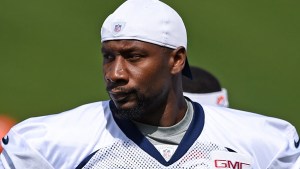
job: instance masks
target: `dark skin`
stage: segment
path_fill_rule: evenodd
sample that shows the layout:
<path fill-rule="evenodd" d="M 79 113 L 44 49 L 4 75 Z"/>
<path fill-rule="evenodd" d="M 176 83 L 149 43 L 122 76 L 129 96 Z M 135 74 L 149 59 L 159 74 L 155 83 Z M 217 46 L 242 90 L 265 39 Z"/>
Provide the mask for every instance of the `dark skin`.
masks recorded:
<path fill-rule="evenodd" d="M 102 42 L 103 66 L 103 70 L 104 78 L 109 95 L 114 104 L 115 109 L 112 109 L 113 113 L 117 113 L 119 110 L 123 112 L 130 113 L 134 112 L 139 114 L 128 118 L 150 125 L 166 127 L 174 125 L 182 119 L 186 113 L 187 107 L 182 91 L 181 72 L 184 66 L 186 58 L 186 52 L 184 48 L 180 47 L 176 49 L 172 49 L 145 42 L 134 40 L 114 40 L 110 41 Z M 130 111 L 136 109 L 138 111 Z"/>

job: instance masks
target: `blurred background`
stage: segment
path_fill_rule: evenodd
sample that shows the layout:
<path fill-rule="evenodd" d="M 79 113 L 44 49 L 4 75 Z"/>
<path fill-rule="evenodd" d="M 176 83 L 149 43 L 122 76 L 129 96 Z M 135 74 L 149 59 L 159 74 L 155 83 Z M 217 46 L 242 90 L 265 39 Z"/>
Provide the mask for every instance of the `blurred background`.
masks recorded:
<path fill-rule="evenodd" d="M 105 0 L 73 1 L 60 0 L 44 1 L 24 1 L 2 0 L 0 6 L 0 114 L 9 116 L 19 121 L 30 117 L 56 113 L 68 110 L 83 104 L 108 99 L 103 83 L 101 71 L 102 57 L 100 51 L 101 46 L 99 33 L 103 20 L 124 0 Z M 218 77 L 223 87 L 228 90 L 230 107 L 284 119 L 290 122 L 300 130 L 300 121 L 298 108 L 300 104 L 300 92 L 298 88 L 300 83 L 300 11 L 300 1 L 287 0 L 261 1 L 215 0 L 194 1 L 176 0 L 163 0 L 178 11 L 185 22 L 188 32 L 188 55 L 190 64 L 202 67 Z"/>

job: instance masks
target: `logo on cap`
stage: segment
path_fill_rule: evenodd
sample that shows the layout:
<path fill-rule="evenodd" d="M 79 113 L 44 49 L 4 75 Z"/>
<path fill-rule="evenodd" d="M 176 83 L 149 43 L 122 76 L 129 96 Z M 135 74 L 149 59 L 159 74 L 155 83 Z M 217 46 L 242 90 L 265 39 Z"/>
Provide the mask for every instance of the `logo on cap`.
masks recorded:
<path fill-rule="evenodd" d="M 113 33 L 116 34 L 120 32 L 124 29 L 125 25 L 125 23 L 123 22 L 116 22 L 114 23 L 113 24 Z"/>

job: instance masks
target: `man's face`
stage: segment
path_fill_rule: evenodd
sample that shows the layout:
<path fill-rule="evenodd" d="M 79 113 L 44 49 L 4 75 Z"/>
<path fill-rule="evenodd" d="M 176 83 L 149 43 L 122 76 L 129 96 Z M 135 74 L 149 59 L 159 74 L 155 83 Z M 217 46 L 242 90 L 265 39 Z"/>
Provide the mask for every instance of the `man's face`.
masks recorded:
<path fill-rule="evenodd" d="M 116 115 L 127 118 L 139 118 L 142 114 L 146 114 L 161 102 L 166 100 L 171 79 L 169 61 L 170 60 L 169 53 L 170 49 L 165 48 L 152 44 L 135 40 L 115 40 L 111 41 L 107 41 L 102 44 L 103 66 L 104 79 L 106 83 L 106 89 L 116 108 L 114 112 Z"/>

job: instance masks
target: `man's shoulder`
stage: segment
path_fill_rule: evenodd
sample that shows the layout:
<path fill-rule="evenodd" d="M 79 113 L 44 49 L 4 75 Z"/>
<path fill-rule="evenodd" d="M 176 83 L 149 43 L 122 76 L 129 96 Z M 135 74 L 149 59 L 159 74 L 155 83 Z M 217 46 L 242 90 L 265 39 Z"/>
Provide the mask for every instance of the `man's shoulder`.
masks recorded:
<path fill-rule="evenodd" d="M 205 113 L 205 125 L 203 134 L 220 144 L 231 148 L 237 152 L 249 154 L 259 161 L 262 165 L 267 167 L 274 159 L 277 160 L 278 156 L 286 154 L 291 154 L 295 155 L 299 153 L 298 144 L 299 137 L 294 126 L 287 121 L 282 119 L 259 114 L 235 109 L 202 105 Z"/>
<path fill-rule="evenodd" d="M 22 125 L 28 123 L 31 125 L 35 123 L 42 123 L 51 125 L 53 122 L 53 125 L 59 125 L 59 122 L 62 121 L 64 122 L 63 125 L 68 125 L 68 124 L 72 125 L 73 122 L 78 123 L 78 121 L 80 123 L 89 122 L 86 120 L 95 118 L 95 116 L 99 116 L 109 110 L 109 105 L 108 101 L 98 101 L 100 102 L 95 102 L 82 105 L 63 112 L 47 115 L 35 117 L 32 117 L 25 120 L 18 124 L 17 126 Z"/>
<path fill-rule="evenodd" d="M 272 145 L 276 146 L 281 145 L 290 139 L 294 138 L 297 133 L 296 129 L 292 124 L 285 120 L 278 118 L 250 112 L 235 109 L 218 107 L 212 106 L 203 106 L 205 117 L 206 125 L 219 128 L 226 132 L 228 136 L 240 138 L 240 141 L 246 140 L 250 142 L 256 142 L 255 146 L 260 144 L 259 143 Z"/>
<path fill-rule="evenodd" d="M 250 130 L 255 131 L 256 134 L 261 132 L 262 134 L 263 132 L 266 137 L 268 134 L 273 134 L 273 132 L 269 133 L 272 130 L 277 131 L 277 134 L 284 134 L 282 135 L 289 134 L 290 130 L 294 130 L 294 126 L 292 124 L 285 120 L 278 118 L 265 115 L 246 111 L 229 108 L 220 107 L 214 106 L 208 106 L 204 105 L 203 108 L 207 119 L 217 119 L 221 121 L 224 126 L 226 126 L 234 128 L 238 131 L 241 130 L 239 131 L 245 132 L 245 130 Z"/>
<path fill-rule="evenodd" d="M 104 121 L 107 114 L 110 114 L 109 103 L 108 101 L 98 101 L 100 102 L 95 102 L 82 105 L 66 111 L 60 113 L 41 116 L 36 117 L 32 117 L 25 120 L 13 127 L 14 130 L 21 133 L 26 133 L 26 130 L 31 131 L 34 129 L 43 130 L 46 132 L 62 132 L 65 130 L 72 130 L 78 128 L 87 128 L 98 121 Z M 28 132 L 31 133 L 33 132 Z"/>
<path fill-rule="evenodd" d="M 9 143 L 3 147 L 12 154 L 15 153 L 14 147 L 18 147 L 21 150 L 31 155 L 40 156 L 39 154 L 50 161 L 50 163 L 54 166 L 66 165 L 65 163 L 61 164 L 59 160 L 67 158 L 71 159 L 77 162 L 81 160 L 101 146 L 103 143 L 98 141 L 104 138 L 107 140 L 113 140 L 110 133 L 106 128 L 108 124 L 114 126 L 112 120 L 108 101 L 98 102 L 86 104 L 64 112 L 56 114 L 30 118 L 14 126 L 8 134 Z"/>

